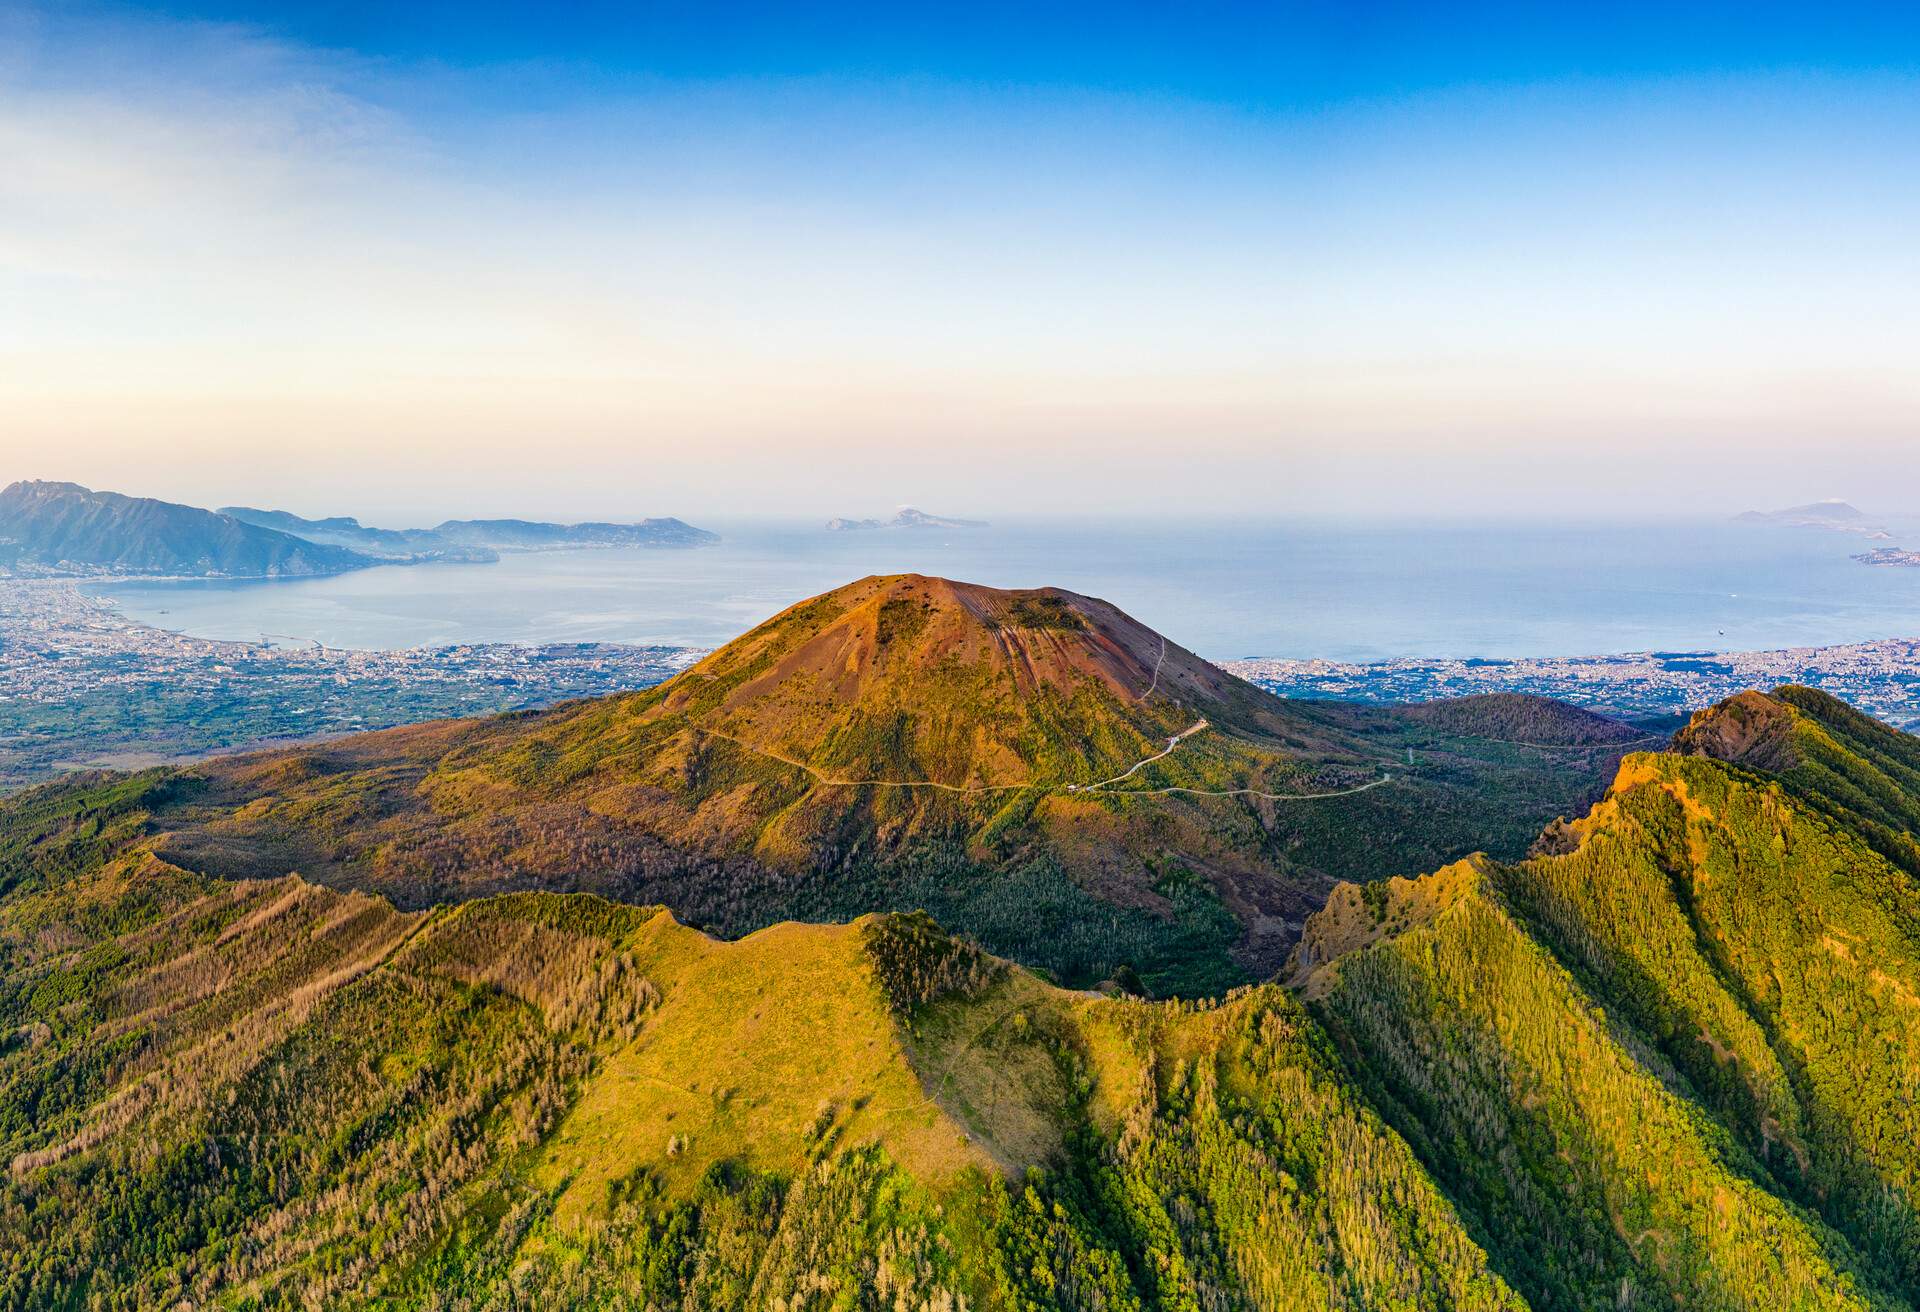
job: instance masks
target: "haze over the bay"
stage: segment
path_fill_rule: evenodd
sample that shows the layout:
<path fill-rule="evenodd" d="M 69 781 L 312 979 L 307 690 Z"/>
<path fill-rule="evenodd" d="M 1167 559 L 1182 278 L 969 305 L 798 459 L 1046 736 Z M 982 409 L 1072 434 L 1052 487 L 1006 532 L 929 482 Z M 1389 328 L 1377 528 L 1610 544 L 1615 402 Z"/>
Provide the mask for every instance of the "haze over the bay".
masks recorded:
<path fill-rule="evenodd" d="M 231 21 L 219 6 L 0 5 L 0 476 L 59 478 L 209 506 L 238 501 L 401 524 L 454 515 L 877 514 L 905 501 L 945 514 L 1728 512 L 1837 495 L 1884 514 L 1920 509 L 1920 242 L 1920 90 L 1911 13 L 1753 8 L 1676 18 L 1649 5 L 1546 20 L 1504 10 L 1188 13 L 1175 28 L 1117 9 L 911 20 L 880 8 L 804 19 L 732 8 L 591 17 L 576 46 L 522 14 L 425 4 L 402 19 L 350 4 L 280 20 Z M 1035 25 L 1077 60 L 1027 60 Z"/>

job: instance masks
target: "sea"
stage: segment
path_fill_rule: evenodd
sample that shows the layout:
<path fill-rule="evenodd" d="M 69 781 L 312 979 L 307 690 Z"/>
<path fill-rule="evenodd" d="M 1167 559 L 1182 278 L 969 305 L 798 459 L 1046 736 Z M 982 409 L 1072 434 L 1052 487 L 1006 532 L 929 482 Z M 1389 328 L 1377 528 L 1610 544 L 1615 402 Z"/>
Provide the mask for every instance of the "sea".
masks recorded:
<path fill-rule="evenodd" d="M 484 643 L 545 644 L 595 642 L 716 647 L 794 602 L 869 574 L 919 571 L 1003 587 L 1058 586 L 1101 597 L 1209 659 L 1573 656 L 1642 651 L 1729 651 L 1811 646 L 1920 635 L 1920 569 L 1869 567 L 1849 558 L 1883 543 L 1829 530 L 1713 521 L 1435 522 L 1212 520 L 1003 521 L 981 529 L 826 530 L 817 522 L 702 522 L 724 535 L 719 545 L 690 549 L 560 551 L 506 555 L 493 564 L 384 566 L 327 578 L 274 581 L 111 582 L 92 587 L 134 620 L 200 637 L 368 650 Z"/>

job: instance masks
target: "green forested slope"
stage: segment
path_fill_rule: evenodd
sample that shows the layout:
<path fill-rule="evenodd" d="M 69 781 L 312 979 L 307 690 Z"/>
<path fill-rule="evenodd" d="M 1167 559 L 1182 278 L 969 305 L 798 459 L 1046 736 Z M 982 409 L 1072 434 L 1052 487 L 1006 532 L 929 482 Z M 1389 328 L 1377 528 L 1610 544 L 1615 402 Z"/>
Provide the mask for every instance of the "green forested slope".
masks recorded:
<path fill-rule="evenodd" d="M 1484 872 L 1474 871 L 1430 917 L 1347 955 L 1312 985 L 1318 1011 L 1362 1068 L 1382 1106 L 1489 1239 L 1497 1265 L 1536 1306 L 1569 1308 L 1666 1303 L 1747 1308 L 1876 1306 L 1844 1241 L 1764 1187 L 1725 1133 L 1695 1104 L 1668 1085 L 1558 962 L 1513 919 Z M 1402 898 L 1388 898 L 1382 911 L 1387 924 L 1408 911 Z"/>
<path fill-rule="evenodd" d="M 1894 780 L 1911 744 L 1869 722 L 1855 726 L 1814 694 L 1751 695 L 1696 718 L 1680 745 L 1732 756 L 1741 766 L 1699 755 L 1630 757 L 1607 800 L 1551 842 L 1554 852 L 1511 867 L 1481 861 L 1417 881 L 1341 890 L 1308 930 L 1298 976 L 1366 1083 L 1461 1204 L 1494 1238 L 1495 1263 L 1535 1302 L 1590 1307 L 1606 1295 L 1690 1299 L 1718 1306 L 1819 1306 L 1836 1299 L 1909 1299 L 1920 1285 L 1920 890 L 1907 870 L 1884 857 L 1892 825 L 1844 808 L 1840 779 L 1871 791 L 1878 816 L 1897 823 L 1912 804 Z"/>
<path fill-rule="evenodd" d="M 1909 741 L 1789 690 L 1703 715 L 1670 753 L 1628 757 L 1606 799 L 1516 864 L 1475 857 L 1421 877 L 1342 885 L 1308 924 L 1288 979 L 1202 1000 L 1156 1002 L 1061 989 L 910 914 L 770 927 L 729 942 L 705 936 L 664 911 L 580 894 L 510 893 L 414 909 L 291 876 L 228 880 L 168 860 L 202 783 L 174 774 L 75 781 L 0 804 L 0 1308 L 247 1307 L 989 1309 L 1913 1308 L 1920 1287 L 1920 903 L 1901 843 L 1910 843 Z"/>
<path fill-rule="evenodd" d="M 1786 1190 L 1858 1238 L 1873 1267 L 1897 1273 L 1910 1288 L 1920 1277 L 1920 962 L 1920 887 L 1853 832 L 1791 804 L 1783 791 L 1708 763 L 1660 757 L 1620 790 L 1578 854 L 1514 870 L 1507 879 L 1516 899 L 1536 910 L 1545 936 L 1588 973 L 1603 1001 L 1632 1018 Z"/>
<path fill-rule="evenodd" d="M 0 1022 L 12 1036 L 0 1057 L 0 1307 L 884 1307 L 1069 1308 L 1520 1307 L 1408 1150 L 1363 1104 L 1300 1004 L 1271 986 L 1216 1004 L 1155 1004 L 1061 992 L 947 937 L 922 918 L 870 919 L 851 927 L 782 926 L 728 945 L 676 925 L 666 913 L 577 896 L 519 895 L 416 914 L 298 880 L 210 882 L 144 856 L 0 902 Z"/>

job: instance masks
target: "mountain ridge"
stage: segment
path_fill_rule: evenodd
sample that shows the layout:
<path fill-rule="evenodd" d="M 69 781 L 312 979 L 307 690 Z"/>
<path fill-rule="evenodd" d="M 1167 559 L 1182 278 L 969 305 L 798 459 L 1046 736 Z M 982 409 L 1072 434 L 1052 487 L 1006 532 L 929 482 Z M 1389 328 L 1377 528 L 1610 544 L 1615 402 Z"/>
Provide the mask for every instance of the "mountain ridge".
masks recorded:
<path fill-rule="evenodd" d="M 0 489 L 0 565 L 54 573 L 98 572 L 239 577 L 298 577 L 346 572 L 377 562 L 342 547 L 317 543 L 195 507 L 89 489 L 73 483 L 21 481 Z"/>
<path fill-rule="evenodd" d="M 702 546 L 719 540 L 718 535 L 694 527 L 676 518 L 649 518 L 629 523 L 588 522 L 564 524 L 516 519 L 447 520 L 433 527 L 395 530 L 370 528 L 349 515 L 313 520 L 286 511 L 225 506 L 220 513 L 311 540 L 332 543 L 363 552 L 412 560 L 446 560 L 480 564 L 497 559 L 496 552 L 572 549 L 620 546 Z"/>
<path fill-rule="evenodd" d="M 217 512 L 155 499 L 94 490 L 70 482 L 18 481 L 0 490 L 0 570 L 57 576 L 121 574 L 214 578 L 290 578 L 337 574 L 384 564 L 491 563 L 501 551 L 554 550 L 625 546 L 697 546 L 717 541 L 719 536 L 672 518 L 566 525 L 520 520 L 449 520 L 432 529 L 370 529 L 349 516 L 314 521 L 286 512 L 230 506 Z"/>

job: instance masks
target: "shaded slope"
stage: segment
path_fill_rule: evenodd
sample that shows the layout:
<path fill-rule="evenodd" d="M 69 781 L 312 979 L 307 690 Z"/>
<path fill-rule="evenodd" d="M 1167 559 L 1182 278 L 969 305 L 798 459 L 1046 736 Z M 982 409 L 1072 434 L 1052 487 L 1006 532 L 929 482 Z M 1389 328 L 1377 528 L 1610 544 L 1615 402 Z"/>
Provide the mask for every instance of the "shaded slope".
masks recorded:
<path fill-rule="evenodd" d="M 1899 1272 L 1907 1288 L 1920 1287 L 1920 902 L 1920 887 L 1832 817 L 1794 805 L 1780 788 L 1741 779 L 1712 764 L 1659 756 L 1623 774 L 1612 799 L 1586 823 L 1587 838 L 1577 853 L 1514 873 L 1514 898 L 1534 910 L 1544 936 L 1594 981 L 1602 999 L 1634 1020 L 1788 1194 L 1821 1211 L 1859 1242 L 1875 1270 Z"/>

